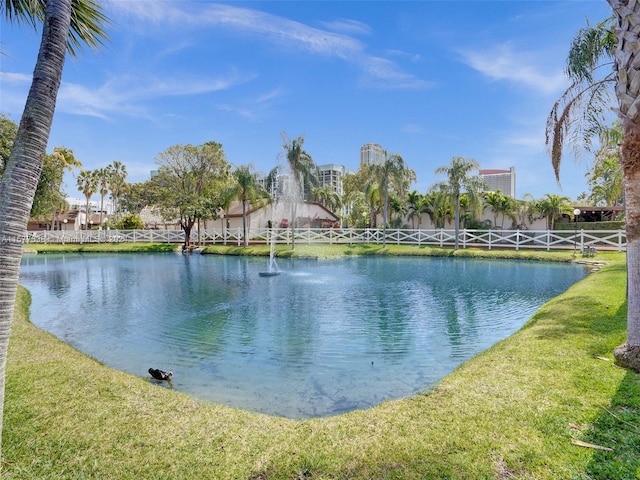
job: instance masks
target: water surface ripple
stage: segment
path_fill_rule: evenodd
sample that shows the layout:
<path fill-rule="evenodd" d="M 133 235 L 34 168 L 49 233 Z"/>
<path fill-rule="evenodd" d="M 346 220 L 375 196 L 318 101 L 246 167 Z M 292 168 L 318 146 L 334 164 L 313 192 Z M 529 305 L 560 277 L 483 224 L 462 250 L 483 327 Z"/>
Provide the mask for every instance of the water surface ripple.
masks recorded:
<path fill-rule="evenodd" d="M 151 367 L 174 371 L 173 387 L 196 397 L 246 409 L 293 418 L 325 416 L 376 405 L 383 401 L 409 395 L 440 380 L 463 362 L 516 331 L 545 302 L 585 276 L 585 268 L 575 265 L 514 261 L 438 258 L 370 257 L 318 261 L 312 260 L 278 261 L 283 274 L 273 277 L 260 277 L 258 272 L 266 270 L 267 261 L 260 258 L 164 254 L 54 254 L 23 257 L 21 281 L 32 293 L 31 316 L 33 323 L 109 366 L 141 376 Z"/>

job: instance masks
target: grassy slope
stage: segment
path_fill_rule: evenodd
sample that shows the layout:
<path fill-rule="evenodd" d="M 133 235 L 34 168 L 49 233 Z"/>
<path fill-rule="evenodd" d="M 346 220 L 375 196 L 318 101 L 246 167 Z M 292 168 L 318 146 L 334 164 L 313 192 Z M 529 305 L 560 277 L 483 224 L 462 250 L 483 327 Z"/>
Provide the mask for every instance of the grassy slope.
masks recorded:
<path fill-rule="evenodd" d="M 384 403 L 378 407 L 329 418 L 300 421 L 286 420 L 203 403 L 185 395 L 152 385 L 148 381 L 101 366 L 28 322 L 28 293 L 22 290 L 9 352 L 3 445 L 6 478 L 261 479 L 397 478 L 402 479 L 446 478 L 625 479 L 640 478 L 640 376 L 614 366 L 610 352 L 625 339 L 625 268 L 623 255 L 606 254 L 610 264 L 544 306 L 521 331 L 458 368 L 430 394 Z M 612 453 L 571 445 L 571 437 L 615 449 Z"/>

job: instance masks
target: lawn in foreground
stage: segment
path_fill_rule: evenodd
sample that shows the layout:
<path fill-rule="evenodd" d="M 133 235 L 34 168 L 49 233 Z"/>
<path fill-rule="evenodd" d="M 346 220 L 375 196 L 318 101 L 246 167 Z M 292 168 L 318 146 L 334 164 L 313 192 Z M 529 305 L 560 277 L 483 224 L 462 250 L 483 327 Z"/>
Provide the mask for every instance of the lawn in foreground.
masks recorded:
<path fill-rule="evenodd" d="M 605 254 L 609 264 L 545 305 L 519 332 L 458 368 L 431 393 L 384 403 L 378 407 L 329 418 L 295 421 L 261 415 L 206 403 L 103 366 L 28 323 L 28 292 L 21 290 L 9 351 L 3 446 L 5 478 L 258 479 L 396 478 L 401 479 L 449 478 L 624 479 L 640 478 L 640 376 L 614 366 L 611 351 L 625 338 L 625 267 L 623 254 Z M 612 448 L 612 452 L 574 445 L 572 439 Z"/>

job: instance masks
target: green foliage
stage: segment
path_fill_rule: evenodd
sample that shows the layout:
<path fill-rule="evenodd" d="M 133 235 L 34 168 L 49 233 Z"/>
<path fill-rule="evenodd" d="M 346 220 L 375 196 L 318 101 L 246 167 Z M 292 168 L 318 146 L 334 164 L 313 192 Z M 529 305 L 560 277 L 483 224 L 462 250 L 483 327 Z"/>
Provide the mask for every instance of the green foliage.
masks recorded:
<path fill-rule="evenodd" d="M 103 12 L 103 6 L 96 0 L 71 0 L 72 12 L 68 45 L 67 49 L 72 56 L 76 56 L 85 45 L 92 50 L 96 50 L 103 46 L 107 38 L 106 29 L 110 26 L 110 22 Z M 44 21 L 46 1 L 42 0 L 2 0 L 0 4 L 0 10 L 10 22 L 30 24 L 34 27 Z"/>
<path fill-rule="evenodd" d="M 591 230 L 602 230 L 606 231 L 619 230 L 625 230 L 625 221 L 603 221 L 601 222 L 578 222 L 574 226 L 574 222 L 568 223 L 559 223 L 554 226 L 556 230 L 573 230 L 577 227 L 578 229 Z"/>
<path fill-rule="evenodd" d="M 133 230 L 144 229 L 144 223 L 139 216 L 133 213 L 124 216 L 120 219 L 114 224 L 114 228 L 121 230 Z"/>
<path fill-rule="evenodd" d="M 175 145 L 162 152 L 157 156 L 156 161 L 160 167 L 157 175 L 151 179 L 153 192 L 156 196 L 156 205 L 160 207 L 163 218 L 169 221 L 178 220 L 185 233 L 185 245 L 187 245 L 192 227 L 199 218 L 212 217 L 216 211 L 226 203 L 225 194 L 230 181 L 230 166 L 222 149 L 222 145 L 216 142 L 208 142 L 199 146 L 187 145 Z"/>
<path fill-rule="evenodd" d="M 5 166 L 10 154 L 18 129 L 18 125 L 6 116 L 0 113 L 0 179 L 4 172 Z"/>

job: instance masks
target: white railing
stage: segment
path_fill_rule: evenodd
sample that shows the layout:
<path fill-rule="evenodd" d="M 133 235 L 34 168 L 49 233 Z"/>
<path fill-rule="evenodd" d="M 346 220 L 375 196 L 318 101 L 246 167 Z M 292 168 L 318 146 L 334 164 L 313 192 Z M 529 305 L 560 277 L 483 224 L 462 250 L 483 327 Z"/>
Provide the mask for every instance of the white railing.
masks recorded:
<path fill-rule="evenodd" d="M 460 248 L 480 248 L 543 249 L 547 250 L 560 249 L 576 249 L 582 251 L 589 248 L 622 252 L 626 250 L 626 232 L 622 230 L 553 230 L 471 230 L 461 229 L 458 238 Z M 293 238 L 297 244 L 383 244 L 383 229 L 332 228 L 328 229 L 299 228 L 294 230 L 279 229 L 253 229 L 248 232 L 249 244 L 266 244 L 272 240 L 278 244 L 291 244 Z M 100 243 L 123 242 L 174 243 L 179 244 L 184 242 L 184 233 L 179 230 L 92 230 L 88 231 L 29 231 L 25 243 Z M 455 233 L 453 229 L 386 229 L 386 244 L 405 244 L 449 247 L 454 245 Z M 237 229 L 192 231 L 191 242 L 198 244 L 206 244 L 243 245 L 242 229 Z"/>

